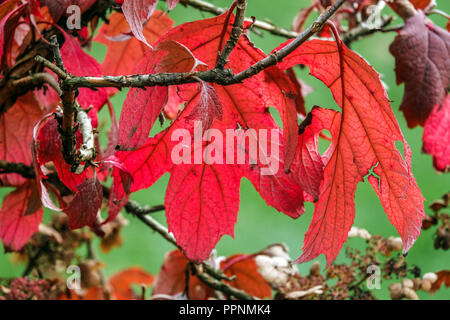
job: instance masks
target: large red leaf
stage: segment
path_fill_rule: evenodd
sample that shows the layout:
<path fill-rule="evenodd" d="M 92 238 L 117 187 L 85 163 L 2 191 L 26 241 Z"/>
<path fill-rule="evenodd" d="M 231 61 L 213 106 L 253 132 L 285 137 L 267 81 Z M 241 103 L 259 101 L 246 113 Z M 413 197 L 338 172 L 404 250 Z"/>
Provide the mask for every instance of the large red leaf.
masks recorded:
<path fill-rule="evenodd" d="M 313 40 L 304 44 L 282 62 L 281 67 L 285 69 L 297 64 L 303 64 L 309 67 L 311 74 L 325 83 L 330 89 L 336 101 L 342 108 L 342 118 L 339 126 L 334 125 L 327 128 L 333 136 L 331 149 L 332 153 L 325 166 L 323 182 L 320 189 L 320 198 L 316 204 L 311 225 L 306 235 L 302 255 L 297 261 L 302 262 L 310 260 L 322 253 L 326 256 L 328 265 L 334 260 L 347 237 L 348 232 L 353 222 L 355 209 L 354 198 L 357 184 L 373 169 L 368 179 L 379 197 L 388 217 L 402 237 L 404 252 L 408 251 L 420 233 L 421 221 L 424 215 L 423 206 L 423 198 L 411 171 L 411 153 L 390 107 L 389 100 L 376 72 L 358 55 L 343 45 L 340 52 L 335 42 Z M 339 117 L 339 113 L 325 112 L 314 109 L 313 116 L 321 120 Z M 404 159 L 394 143 L 398 141 L 403 143 Z"/>
<path fill-rule="evenodd" d="M 15 251 L 20 250 L 28 241 L 31 236 L 37 231 L 42 218 L 43 211 L 41 205 L 39 194 L 34 181 L 31 181 L 23 185 L 7 195 L 4 199 L 0 212 L 0 237 L 2 240 L 5 247 L 10 250 Z"/>
<path fill-rule="evenodd" d="M 205 132 L 205 141 L 201 141 L 203 130 L 197 126 L 202 123 L 191 120 L 190 114 L 199 112 L 201 89 L 197 84 L 179 86 L 179 94 L 186 103 L 185 108 L 170 127 L 149 140 L 140 148 L 132 152 L 119 152 L 116 156 L 122 160 L 133 176 L 134 180 L 131 192 L 150 187 L 164 172 L 170 172 L 171 176 L 165 199 L 166 212 L 169 228 L 189 259 L 199 261 L 205 260 L 222 235 L 228 234 L 232 235 L 237 215 L 239 195 L 238 190 L 242 176 L 247 177 L 268 204 L 296 219 L 303 211 L 303 190 L 283 170 L 284 163 L 275 151 L 285 154 L 283 141 L 284 137 L 268 111 L 269 106 L 275 105 L 284 120 L 283 127 L 295 128 L 295 145 L 297 141 L 297 127 L 295 106 L 293 102 L 284 100 L 289 94 L 290 81 L 285 74 L 276 68 L 272 68 L 265 73 L 260 74 L 242 84 L 224 87 L 210 84 L 209 92 L 215 91 L 222 107 L 222 120 L 218 116 L 212 121 L 211 132 Z M 226 14 L 221 16 L 185 24 L 173 29 L 161 39 L 161 43 L 180 43 L 189 49 L 197 59 L 204 62 L 211 68 L 215 66 L 221 40 L 220 36 L 226 19 Z M 263 58 L 264 54 L 250 43 L 247 38 L 242 38 L 238 43 L 236 50 L 230 55 L 228 67 L 237 73 L 249 67 L 259 59 Z M 230 150 L 222 137 L 226 136 L 227 129 L 237 129 L 233 142 L 238 141 L 237 147 Z M 249 159 L 256 156 L 247 150 L 251 141 L 260 151 L 259 159 Z M 264 139 L 255 133 L 266 130 L 268 139 Z M 237 157 L 243 157 L 248 160 L 237 164 Z M 173 155 L 182 155 L 179 160 L 174 160 Z M 276 80 L 281 82 L 276 85 L 272 82 Z M 232 157 L 233 161 L 228 161 L 227 157 Z M 194 161 L 199 156 L 200 162 Z M 183 145 L 194 147 L 183 148 Z M 293 114 L 293 118 L 286 116 Z"/>
<path fill-rule="evenodd" d="M 18 98 L 15 104 L 5 113 L 1 114 L 0 119 L 0 159 L 10 162 L 23 163 L 29 165 L 32 163 L 30 148 L 32 137 L 33 128 L 35 124 L 42 116 L 42 111 L 32 93 L 30 93 Z M 17 174 L 0 175 L 0 180 L 3 185 L 18 186 L 24 183 L 25 179 Z"/>
<path fill-rule="evenodd" d="M 447 95 L 442 105 L 436 105 L 429 117 L 425 123 L 423 135 L 423 151 L 433 156 L 434 167 L 441 172 L 445 172 L 450 170 L 450 95 Z"/>
<path fill-rule="evenodd" d="M 390 47 L 390 52 L 394 55 L 396 64 L 395 69 L 398 83 L 405 83 L 405 93 L 400 108 L 403 112 L 407 121 L 409 127 L 413 127 L 424 124 L 435 105 L 442 103 L 450 83 L 450 65 L 448 62 L 450 59 L 450 33 L 434 25 L 426 25 L 423 13 L 419 12 L 418 14 L 406 20 L 405 25 L 399 33 Z"/>
<path fill-rule="evenodd" d="M 109 16 L 109 24 L 103 24 L 99 31 L 98 35 L 95 40 L 107 45 L 107 52 L 104 60 L 102 64 L 102 69 L 105 75 L 120 75 L 131 74 L 137 62 L 141 60 L 144 56 L 144 52 L 149 48 L 136 38 L 126 35 L 130 32 L 130 28 L 124 16 L 117 12 L 115 12 Z M 149 44 L 153 45 L 160 37 L 166 33 L 173 24 L 173 21 L 167 15 L 160 11 L 156 11 L 145 26 L 143 30 L 143 34 Z"/>
<path fill-rule="evenodd" d="M 139 267 L 130 267 L 116 274 L 110 278 L 109 283 L 112 288 L 112 294 L 114 299 L 119 300 L 133 300 L 137 298 L 132 289 L 132 285 L 150 285 L 153 283 L 154 277 L 143 269 Z"/>

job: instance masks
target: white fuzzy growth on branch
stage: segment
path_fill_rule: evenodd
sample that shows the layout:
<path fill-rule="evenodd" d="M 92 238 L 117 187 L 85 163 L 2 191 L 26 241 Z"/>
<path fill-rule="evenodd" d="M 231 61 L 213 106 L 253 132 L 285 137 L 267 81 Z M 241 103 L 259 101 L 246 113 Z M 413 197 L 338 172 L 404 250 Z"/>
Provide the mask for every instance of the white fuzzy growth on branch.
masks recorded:
<path fill-rule="evenodd" d="M 96 153 L 95 150 L 95 142 L 93 130 L 90 118 L 85 111 L 80 110 L 77 114 L 77 122 L 79 126 L 83 141 L 82 145 L 78 151 L 78 159 L 81 161 L 89 161 L 94 159 Z"/>

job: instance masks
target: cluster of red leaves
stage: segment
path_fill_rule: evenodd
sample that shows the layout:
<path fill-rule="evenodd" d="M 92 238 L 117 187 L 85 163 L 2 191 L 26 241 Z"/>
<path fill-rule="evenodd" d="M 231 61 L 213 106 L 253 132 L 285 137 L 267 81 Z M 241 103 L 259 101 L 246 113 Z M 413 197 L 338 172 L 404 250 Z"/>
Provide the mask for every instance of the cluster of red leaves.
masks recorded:
<path fill-rule="evenodd" d="M 170 173 L 165 202 L 168 225 L 187 258 L 197 262 L 205 260 L 224 234 L 233 235 L 239 207 L 239 185 L 242 177 L 248 178 L 267 204 L 293 218 L 299 217 L 304 211 L 304 201 L 316 201 L 313 219 L 304 241 L 303 254 L 297 261 L 308 261 L 323 253 L 329 264 L 335 259 L 346 239 L 354 218 L 355 209 L 354 198 L 357 186 L 367 175 L 389 218 L 402 237 L 405 253 L 419 236 L 423 213 L 423 198 L 411 171 L 411 153 L 391 109 L 386 93 L 377 74 L 365 60 L 338 41 L 311 40 L 305 43 L 283 61 L 238 84 L 227 86 L 205 83 L 169 87 L 131 88 L 123 107 L 118 128 L 113 126 L 108 149 L 98 154 L 96 161 L 105 163 L 98 168 L 90 168 L 77 176 L 63 159 L 57 119 L 51 116 L 59 97 L 42 108 L 25 100 L 34 98 L 32 94 L 19 99 L 11 110 L 1 115 L 3 139 L 0 143 L 1 158 L 12 162 L 33 163 L 37 178 L 28 182 L 14 174 L 2 176 L 2 183 L 19 188 L 7 196 L 0 212 L 0 235 L 7 248 L 19 249 L 37 229 L 42 217 L 42 205 L 67 212 L 71 228 L 98 225 L 97 214 L 102 204 L 103 192 L 99 180 L 107 178 L 106 169 L 113 167 L 113 183 L 108 204 L 110 208 L 107 222 L 115 218 L 127 200 L 129 193 L 150 187 L 165 173 Z M 97 40 L 108 46 L 108 52 L 102 65 L 82 50 L 79 42 L 71 35 L 63 32 L 65 40 L 61 52 L 67 70 L 74 75 L 90 75 L 139 73 L 188 72 L 214 68 L 231 30 L 233 16 L 231 12 L 212 18 L 186 23 L 171 29 L 172 21 L 163 13 L 154 10 L 157 0 L 125 0 L 122 5 L 122 13 L 111 14 L 110 24 L 101 27 Z M 290 69 L 299 64 L 307 66 L 313 75 L 326 84 L 343 112 L 315 107 L 298 130 L 297 118 L 301 94 Z M 11 6 L 0 20 L 2 65 L 10 60 L 2 58 L 12 50 L 10 35 L 16 30 L 18 21 L 28 21 L 30 4 L 12 5 L 13 0 L 9 0 L 0 6 L 0 14 L 6 3 Z M 246 36 L 242 36 L 230 56 L 226 67 L 237 73 L 248 68 L 267 55 L 254 46 Z M 96 114 L 113 91 L 80 89 L 78 101 L 84 108 L 91 107 L 90 116 L 96 126 Z M 238 157 L 250 158 L 249 145 L 252 139 L 260 150 L 267 141 L 266 151 L 280 148 L 280 155 L 263 151 L 255 163 L 235 164 Z M 149 133 L 162 111 L 174 120 L 167 129 L 150 138 Z M 331 146 L 322 156 L 318 150 L 318 137 L 325 128 L 332 134 Z M 237 128 L 238 147 L 230 151 L 220 137 Z M 435 43 L 448 38 L 448 33 L 424 25 L 426 37 L 436 37 Z M 56 174 L 69 191 L 64 195 L 47 182 L 52 174 Z M 449 155 L 431 139 L 425 145 L 436 157 Z M 179 138 L 192 148 L 180 150 L 177 141 L 172 141 L 173 132 L 184 132 Z M 282 130 L 275 122 L 268 109 L 273 106 L 282 118 Z M 173 152 L 194 161 L 179 163 L 172 159 Z M 263 129 L 270 133 L 264 141 L 253 133 Z M 56 22 L 61 16 L 50 4 L 48 9 Z M 404 155 L 394 146 L 396 141 L 403 143 Z M 56 195 L 60 206 L 55 205 L 50 197 L 50 191 Z M 194 138 L 201 136 L 209 129 L 205 139 L 198 144 Z M 448 73 L 447 69 L 441 89 L 447 87 Z M 16 130 L 18 123 L 26 127 L 20 133 Z M 32 144 L 33 159 L 30 152 L 23 147 Z M 203 160 L 199 165 L 195 160 L 199 154 Z M 281 170 L 274 170 L 267 164 L 274 164 Z M 178 1 L 170 1 L 169 6 L 174 7 Z M 441 97 L 441 90 L 432 94 Z M 204 127 L 198 131 L 198 122 Z M 320 1 L 325 8 L 327 1 Z M 116 144 L 119 150 L 113 154 Z M 21 119 L 23 112 L 27 121 Z M 408 24 L 403 32 L 408 33 Z"/>
<path fill-rule="evenodd" d="M 205 284 L 194 274 L 189 274 L 189 283 L 187 289 L 186 272 L 187 269 L 189 273 L 188 261 L 184 255 L 177 249 L 166 254 L 160 273 L 156 276 L 152 295 L 155 298 L 165 299 L 170 298 L 179 299 L 183 296 L 187 295 L 189 299 L 198 300 L 204 300 L 215 297 L 214 290 Z M 251 295 L 263 299 L 272 297 L 272 289 L 259 273 L 258 268 L 252 255 L 237 254 L 229 257 L 220 263 L 220 270 L 228 277 L 235 277 L 234 281 L 224 281 L 235 288 L 239 289 Z"/>

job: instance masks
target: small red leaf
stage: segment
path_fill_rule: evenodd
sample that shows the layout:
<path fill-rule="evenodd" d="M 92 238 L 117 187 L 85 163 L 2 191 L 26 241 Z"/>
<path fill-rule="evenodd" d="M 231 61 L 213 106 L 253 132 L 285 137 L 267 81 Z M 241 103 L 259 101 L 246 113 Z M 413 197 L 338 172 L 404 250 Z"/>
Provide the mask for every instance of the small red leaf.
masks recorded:
<path fill-rule="evenodd" d="M 63 211 L 69 216 L 69 227 L 72 229 L 77 229 L 86 226 L 91 226 L 95 223 L 98 211 L 101 207 L 103 196 L 102 186 L 96 177 L 85 181 L 77 186 L 77 190 L 74 197 L 68 206 Z"/>
<path fill-rule="evenodd" d="M 405 83 L 405 93 L 400 108 L 403 112 L 409 127 L 414 127 L 419 124 L 423 126 L 434 106 L 442 103 L 450 83 L 450 65 L 448 62 L 450 59 L 450 34 L 446 31 L 434 25 L 426 25 L 423 13 L 419 12 L 418 14 L 406 20 L 405 25 L 390 47 L 390 52 L 394 55 L 396 63 L 395 69 L 397 78 L 397 84 Z"/>
<path fill-rule="evenodd" d="M 434 167 L 439 171 L 446 172 L 450 169 L 450 95 L 447 95 L 442 105 L 436 105 L 425 123 L 423 135 L 423 152 L 427 153 L 433 156 Z"/>

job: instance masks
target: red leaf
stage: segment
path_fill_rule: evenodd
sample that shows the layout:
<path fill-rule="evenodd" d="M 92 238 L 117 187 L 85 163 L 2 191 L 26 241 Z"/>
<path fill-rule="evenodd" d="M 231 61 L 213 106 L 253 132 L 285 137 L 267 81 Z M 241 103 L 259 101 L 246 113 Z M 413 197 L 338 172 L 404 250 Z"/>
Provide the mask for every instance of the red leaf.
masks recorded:
<path fill-rule="evenodd" d="M 68 206 L 63 211 L 69 216 L 69 227 L 72 229 L 77 229 L 86 226 L 91 226 L 95 223 L 98 211 L 101 207 L 103 196 L 102 186 L 96 177 L 85 181 L 77 186 L 77 190 L 74 197 Z"/>
<path fill-rule="evenodd" d="M 402 237 L 404 252 L 408 251 L 420 233 L 421 221 L 424 215 L 423 206 L 423 198 L 411 171 L 411 153 L 390 107 L 386 93 L 376 72 L 358 55 L 343 45 L 341 53 L 335 42 L 313 40 L 304 44 L 280 63 L 284 70 L 297 64 L 305 64 L 310 70 L 311 74 L 325 83 L 331 90 L 336 101 L 342 108 L 341 124 L 335 117 L 341 117 L 338 113 L 313 110 L 313 116 L 331 125 L 327 128 L 333 137 L 329 161 L 325 164 L 324 179 L 320 189 L 320 198 L 316 204 L 311 225 L 306 235 L 302 255 L 297 261 L 302 262 L 310 260 L 322 253 L 326 256 L 328 265 L 334 260 L 347 237 L 348 232 L 353 222 L 355 209 L 354 198 L 357 185 L 373 168 L 374 175 L 370 175 L 368 179 L 379 197 L 388 217 Z M 403 143 L 405 160 L 395 146 L 396 140 Z"/>
<path fill-rule="evenodd" d="M 390 51 L 394 56 L 396 60 L 396 65 L 395 69 L 397 78 L 397 84 L 405 83 L 405 93 L 400 108 L 403 112 L 409 127 L 414 127 L 419 124 L 423 126 L 434 106 L 441 103 L 446 95 L 450 77 L 450 65 L 448 62 L 450 59 L 450 34 L 446 31 L 434 25 L 425 25 L 423 12 L 419 12 L 418 14 L 406 20 L 405 25 L 390 47 Z"/>
<path fill-rule="evenodd" d="M 25 245 L 33 234 L 38 231 L 39 224 L 42 220 L 42 216 L 43 212 L 39 198 L 39 194 L 34 181 L 31 181 L 23 185 L 7 195 L 4 199 L 0 213 L 0 237 L 2 240 L 5 247 L 13 251 L 18 251 Z"/>
<path fill-rule="evenodd" d="M 57 300 L 105 300 L 104 293 L 101 287 L 90 287 L 81 295 L 78 294 L 75 290 L 71 289 L 69 290 L 70 294 L 68 297 L 65 293 L 60 296 L 59 296 Z"/>
<path fill-rule="evenodd" d="M 153 283 L 154 277 L 139 267 L 130 267 L 114 275 L 110 278 L 109 283 L 112 288 L 112 293 L 113 297 L 117 300 L 130 300 L 137 299 L 132 289 L 132 285 L 150 285 Z"/>
<path fill-rule="evenodd" d="M 297 143 L 297 120 L 294 101 L 295 89 L 287 76 L 276 67 L 271 67 L 238 85 L 223 87 L 223 91 L 215 88 L 222 100 L 229 100 L 230 106 L 223 104 L 225 109 L 230 108 L 233 112 L 242 115 L 233 119 L 234 124 L 229 127 L 234 128 L 237 121 L 245 128 L 257 128 L 258 119 L 251 120 L 247 112 L 245 104 L 249 103 L 259 110 L 271 107 L 275 107 L 280 114 L 283 124 L 283 135 L 285 142 L 284 154 L 285 168 L 289 168 L 294 156 Z M 228 13 L 226 12 L 220 16 L 184 24 L 173 29 L 163 38 L 176 41 L 184 45 L 191 50 L 195 57 L 207 65 L 209 69 L 214 68 L 217 61 L 217 52 L 221 51 L 220 44 L 224 45 L 221 36 Z M 231 53 L 227 67 L 232 69 L 234 73 L 239 73 L 265 57 L 265 53 L 255 47 L 246 36 L 242 36 L 238 42 L 235 50 Z M 240 103 L 233 106 L 233 99 L 236 95 Z M 229 36 L 231 25 L 226 29 L 225 39 Z M 248 102 L 243 102 L 245 95 L 249 96 Z"/>
<path fill-rule="evenodd" d="M 170 10 L 174 9 L 177 4 L 178 4 L 180 0 L 167 0 L 167 2 L 169 10 Z"/>
<path fill-rule="evenodd" d="M 186 270 L 188 261 L 182 253 L 177 249 L 166 254 L 161 270 L 155 279 L 152 296 L 163 295 L 173 296 L 177 295 L 181 295 L 184 293 L 186 285 Z M 214 290 L 204 284 L 195 275 L 190 275 L 189 280 L 189 298 L 193 300 L 206 300 L 210 297 L 214 297 Z"/>
<path fill-rule="evenodd" d="M 318 5 L 314 4 L 313 4 L 308 7 L 302 8 L 295 17 L 293 22 L 292 25 L 292 30 L 298 33 L 302 32 L 303 31 L 303 27 L 306 21 L 314 9 Z"/>
<path fill-rule="evenodd" d="M 439 171 L 443 172 L 447 172 L 450 168 L 450 95 L 447 95 L 442 105 L 436 105 L 425 123 L 423 135 L 423 152 L 427 153 L 433 156 L 434 167 Z"/>
<path fill-rule="evenodd" d="M 221 263 L 221 268 L 228 277 L 236 276 L 236 279 L 228 283 L 232 286 L 260 299 L 271 298 L 272 294 L 272 290 L 269 284 L 264 279 L 258 271 L 258 267 L 255 262 L 254 258 L 251 256 L 241 254 L 237 254 L 229 257 Z"/>
<path fill-rule="evenodd" d="M 223 109 L 222 121 L 217 118 L 213 121 L 211 129 L 205 137 L 206 141 L 202 141 L 202 130 L 193 126 L 199 124 L 189 120 L 189 115 L 198 109 L 201 92 L 196 84 L 179 86 L 179 94 L 186 102 L 185 107 L 173 124 L 167 129 L 149 140 L 140 148 L 132 152 L 118 152 L 117 157 L 122 160 L 133 176 L 134 180 L 131 192 L 150 187 L 164 172 L 170 172 L 171 176 L 165 199 L 166 212 L 169 228 L 189 259 L 199 261 L 206 259 L 222 235 L 227 234 L 233 235 L 234 224 L 237 216 L 239 196 L 238 191 L 242 175 L 248 178 L 268 204 L 296 219 L 303 211 L 303 190 L 282 170 L 277 170 L 284 165 L 276 151 L 284 152 L 283 136 L 267 109 L 272 105 L 277 106 L 283 119 L 287 122 L 291 112 L 284 109 L 289 107 L 294 115 L 293 125 L 288 131 L 295 127 L 295 142 L 297 143 L 297 127 L 295 106 L 292 101 L 285 101 L 285 94 L 291 84 L 286 75 L 276 67 L 247 81 L 242 84 L 224 87 L 216 85 L 210 85 L 216 92 Z M 226 18 L 226 14 L 221 16 L 186 24 L 173 29 L 160 41 L 176 41 L 189 48 L 198 60 L 205 61 L 210 69 L 216 64 L 218 49 L 221 41 L 220 36 Z M 228 66 L 236 72 L 243 71 L 265 55 L 253 46 L 244 38 L 238 42 L 237 50 L 230 55 Z M 228 129 L 236 130 L 237 126 L 243 128 L 233 137 L 233 149 L 229 149 L 224 138 Z M 249 152 L 250 142 L 259 150 L 259 159 Z M 266 139 L 254 134 L 260 129 L 268 134 Z M 244 164 L 236 164 L 238 156 L 249 160 Z M 232 161 L 228 163 L 226 157 L 233 157 Z M 269 89 L 273 92 L 267 93 L 262 89 Z M 278 84 L 271 83 L 275 80 L 280 80 Z"/>
<path fill-rule="evenodd" d="M 10 162 L 23 163 L 31 166 L 32 160 L 30 149 L 34 124 L 42 117 L 42 111 L 32 93 L 27 94 L 18 98 L 16 102 L 7 112 L 0 115 L 0 159 Z M 0 180 L 3 185 L 18 186 L 24 183 L 25 179 L 21 176 L 17 174 L 0 175 Z"/>
<path fill-rule="evenodd" d="M 292 166 L 292 170 L 295 181 L 308 193 L 313 197 L 314 201 L 318 201 L 320 194 L 319 188 L 324 176 L 323 174 L 325 163 L 328 162 L 327 155 L 326 153 L 323 160 L 318 150 L 318 137 L 321 131 L 321 130 L 333 127 L 332 121 L 334 120 L 334 115 L 330 113 L 329 115 L 319 116 L 313 117 L 313 113 L 309 113 L 300 126 L 299 142 L 297 152 Z M 321 112 L 328 113 L 325 109 L 324 111 L 315 111 L 316 114 Z"/>
<path fill-rule="evenodd" d="M 114 39 L 125 35 L 129 32 L 130 28 L 123 15 L 117 12 L 113 12 L 109 17 L 109 24 L 103 24 L 99 31 L 99 33 L 95 40 L 107 45 L 107 53 L 102 65 L 103 73 L 109 75 L 121 75 L 130 74 L 135 67 L 136 61 L 140 61 L 144 56 L 145 51 L 149 48 L 142 43 L 142 42 L 133 37 L 125 36 L 125 40 Z M 143 29 L 143 33 L 149 44 L 153 45 L 158 39 L 168 31 L 173 24 L 173 22 L 167 15 L 157 9 Z"/>
<path fill-rule="evenodd" d="M 121 160 L 114 156 L 111 156 L 103 161 L 103 164 L 109 165 L 113 167 L 113 182 L 111 188 L 108 202 L 109 212 L 108 218 L 102 223 L 105 224 L 115 219 L 121 210 L 125 205 L 128 201 L 128 197 L 133 179 L 131 174 Z"/>
<path fill-rule="evenodd" d="M 69 35 L 65 33 L 65 41 L 61 49 L 61 53 L 65 68 L 66 66 L 67 71 L 76 76 L 102 76 L 102 73 L 100 65 L 94 58 L 84 52 L 77 41 Z M 106 88 L 99 88 L 99 90 L 95 91 L 88 88 L 80 88 L 77 100 L 83 108 L 87 108 L 91 106 L 94 108 L 89 113 L 90 116 L 95 115 L 100 108 L 105 104 L 108 95 Z M 94 121 L 93 125 L 95 128 L 96 124 Z"/>
<path fill-rule="evenodd" d="M 65 162 L 62 153 L 62 147 L 61 138 L 58 129 L 58 124 L 57 120 L 48 115 L 47 119 L 42 122 L 36 130 L 36 137 L 37 163 L 39 167 L 51 162 L 54 166 L 61 181 L 70 189 L 75 192 L 78 185 L 84 182 L 87 176 L 87 169 L 81 174 L 76 174 L 71 171 L 70 165 Z"/>
<path fill-rule="evenodd" d="M 240 178 L 233 167 L 225 165 L 178 165 L 171 170 L 171 178 L 168 185 L 165 198 L 167 222 L 169 226 L 169 231 L 175 235 L 177 242 L 184 250 L 186 256 L 193 260 L 202 261 L 207 258 L 215 245 L 224 234 L 234 235 L 234 226 L 236 222 L 239 203 L 239 190 Z M 195 230 L 191 229 L 195 226 Z"/>
<path fill-rule="evenodd" d="M 151 47 L 147 41 L 143 33 L 143 27 L 145 23 L 149 20 L 155 10 L 158 0 L 126 0 L 122 5 L 122 10 L 131 29 L 136 38 L 144 43 L 148 46 Z"/>

